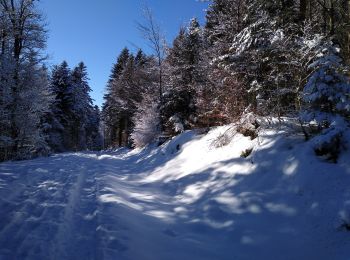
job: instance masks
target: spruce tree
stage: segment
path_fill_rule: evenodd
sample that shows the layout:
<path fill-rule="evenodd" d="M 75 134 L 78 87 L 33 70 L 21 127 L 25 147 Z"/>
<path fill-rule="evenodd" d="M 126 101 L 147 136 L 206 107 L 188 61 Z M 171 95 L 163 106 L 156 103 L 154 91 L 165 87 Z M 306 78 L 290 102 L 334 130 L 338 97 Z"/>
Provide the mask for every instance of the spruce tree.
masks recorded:
<path fill-rule="evenodd" d="M 192 19 L 188 28 L 187 29 L 181 28 L 178 35 L 174 40 L 172 48 L 170 48 L 166 61 L 169 67 L 168 73 L 169 75 L 169 80 L 167 90 L 164 94 L 160 109 L 162 124 L 166 127 L 165 130 L 171 134 L 190 128 L 194 124 L 196 108 L 195 103 L 196 90 L 198 86 L 203 80 L 203 74 L 200 67 L 200 53 L 202 49 L 202 30 L 197 20 L 198 19 Z"/>
<path fill-rule="evenodd" d="M 121 105 L 122 101 L 120 98 L 120 94 L 121 88 L 120 84 L 120 79 L 125 68 L 127 64 L 130 60 L 130 54 L 128 49 L 124 48 L 119 56 L 118 55 L 117 62 L 113 66 L 111 74 L 107 84 L 105 98 L 104 96 L 105 101 L 103 107 L 102 113 L 105 129 L 104 128 L 105 143 L 107 146 L 112 145 L 122 145 L 122 132 L 124 129 L 124 124 L 122 116 L 121 116 L 123 111 Z"/>
<path fill-rule="evenodd" d="M 59 152 L 69 150 L 70 136 L 68 128 L 69 128 L 71 124 L 70 111 L 70 105 L 69 101 L 70 97 L 69 92 L 69 88 L 71 83 L 70 70 L 66 61 L 63 61 L 60 65 L 56 65 L 53 69 L 51 74 L 50 85 L 51 90 L 54 94 L 55 98 L 51 107 L 51 112 L 46 119 L 48 125 L 50 125 L 50 129 L 47 130 L 48 140 L 49 145 L 54 151 Z"/>
<path fill-rule="evenodd" d="M 87 69 L 84 63 L 82 62 L 77 65 L 73 70 L 71 76 L 71 84 L 69 87 L 69 101 L 71 109 L 70 114 L 71 119 L 72 123 L 70 127 L 71 131 L 72 144 L 75 148 L 75 150 L 85 150 L 87 147 L 87 128 L 89 124 L 90 117 L 94 113 L 94 109 L 92 100 L 89 94 L 91 91 L 88 81 Z"/>

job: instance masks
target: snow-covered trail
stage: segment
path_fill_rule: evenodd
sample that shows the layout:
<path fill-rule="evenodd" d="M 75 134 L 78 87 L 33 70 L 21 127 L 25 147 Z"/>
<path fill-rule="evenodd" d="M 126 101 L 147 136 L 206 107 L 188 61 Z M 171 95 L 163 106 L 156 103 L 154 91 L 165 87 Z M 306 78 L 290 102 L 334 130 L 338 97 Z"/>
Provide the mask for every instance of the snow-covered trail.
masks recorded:
<path fill-rule="evenodd" d="M 172 211 L 172 197 L 161 193 L 156 187 L 150 187 L 141 184 L 131 175 L 138 170 L 117 156 L 93 153 L 60 154 L 49 158 L 43 158 L 30 161 L 5 163 L 0 164 L 0 207 L 1 211 L 0 226 L 0 260 L 15 259 L 87 259 L 195 259 L 217 259 L 217 253 L 211 248 L 206 247 L 209 238 L 184 237 L 178 238 L 180 230 L 172 228 L 171 216 L 167 213 Z"/>
<path fill-rule="evenodd" d="M 97 222 L 94 214 L 97 209 L 96 196 L 96 170 L 89 160 L 73 155 L 67 154 L 25 162 L 7 163 L 0 165 L 0 207 L 1 211 L 0 226 L 0 259 L 97 259 L 98 253 L 98 242 L 96 235 Z"/>
<path fill-rule="evenodd" d="M 60 260 L 65 259 L 100 260 L 220 260 L 287 259 L 348 260 L 350 246 L 349 233 L 344 223 L 350 223 L 350 194 L 348 185 L 350 181 L 349 152 L 345 153 L 335 165 L 316 157 L 301 137 L 268 131 L 261 136 L 258 143 L 240 135 L 235 135 L 231 143 L 221 147 L 213 147 L 213 142 L 227 128 L 219 128 L 205 135 L 187 132 L 158 148 L 131 151 L 125 150 L 97 153 L 68 153 L 29 161 L 0 163 L 0 260 Z M 254 147 L 252 155 L 247 158 L 240 158 L 241 152 Z"/>

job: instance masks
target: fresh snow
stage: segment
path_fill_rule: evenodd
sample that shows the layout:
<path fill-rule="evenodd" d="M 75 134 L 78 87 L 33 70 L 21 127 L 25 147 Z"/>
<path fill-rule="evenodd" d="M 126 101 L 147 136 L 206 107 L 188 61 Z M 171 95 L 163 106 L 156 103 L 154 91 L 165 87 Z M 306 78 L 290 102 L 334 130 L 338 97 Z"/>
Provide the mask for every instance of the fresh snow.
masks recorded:
<path fill-rule="evenodd" d="M 282 128 L 278 130 L 266 129 L 261 131 L 259 137 L 253 141 L 233 131 L 231 125 L 214 129 L 205 135 L 190 131 L 182 134 L 158 148 L 150 147 L 140 150 L 121 149 L 113 152 L 68 153 L 29 161 L 0 163 L 0 259 L 112 259 L 145 260 L 198 259 L 202 260 L 233 259 L 349 259 L 350 235 L 343 224 L 350 223 L 350 194 L 349 189 L 350 177 L 349 152 L 344 153 L 336 165 L 315 156 L 309 143 L 304 142 L 302 136 Z M 241 152 L 253 148 L 252 154 L 246 158 L 241 158 Z"/>

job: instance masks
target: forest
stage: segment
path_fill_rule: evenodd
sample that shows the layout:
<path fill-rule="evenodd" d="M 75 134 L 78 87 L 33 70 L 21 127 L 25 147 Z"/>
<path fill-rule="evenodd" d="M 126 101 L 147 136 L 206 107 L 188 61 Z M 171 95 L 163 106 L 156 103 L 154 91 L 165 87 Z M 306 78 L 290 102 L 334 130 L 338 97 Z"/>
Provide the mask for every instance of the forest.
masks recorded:
<path fill-rule="evenodd" d="M 257 259 L 310 260 L 348 260 L 350 248 L 350 163 L 350 0 L 201 0 L 148 0 L 150 6 L 137 11 L 141 1 L 131 0 L 92 1 L 80 0 L 0 0 L 0 260 L 253 260 Z M 130 9 L 138 20 L 132 25 L 144 47 L 131 44 L 114 44 L 133 32 L 110 35 L 131 20 Z M 171 40 L 163 31 L 161 18 L 178 18 L 186 11 L 190 12 L 182 26 L 174 26 Z M 49 32 L 45 13 L 40 10 L 41 1 L 47 1 L 44 9 L 58 22 L 60 30 Z M 49 48 L 53 45 L 65 54 L 50 64 Z M 198 4 L 208 6 L 202 16 L 189 19 Z M 99 77 L 105 80 L 100 100 L 93 80 Z M 51 43 L 49 37 L 61 30 L 65 31 Z M 79 21 L 74 28 L 71 19 L 83 13 Z M 69 29 L 77 35 L 68 35 L 66 23 L 73 26 Z M 86 39 L 93 39 L 88 48 Z"/>
<path fill-rule="evenodd" d="M 297 119 L 306 138 L 321 134 L 327 137 L 322 141 L 335 146 L 333 153 L 339 153 L 343 128 L 347 125 L 350 114 L 350 86 L 349 75 L 350 55 L 350 0 L 213 0 L 206 11 L 206 22 L 201 26 L 195 17 L 179 29 L 178 34 L 171 44 L 166 43 L 162 30 L 148 7 L 144 11 L 144 20 L 138 24 L 138 29 L 153 51 L 149 54 L 142 50 L 133 53 L 127 48 L 123 49 L 112 68 L 105 92 L 103 107 L 100 111 L 91 98 L 87 69 L 83 62 L 71 69 L 65 61 L 53 67 L 47 67 L 45 50 L 46 40 L 49 34 L 45 26 L 45 21 L 34 0 L 0 0 L 1 11 L 0 98 L 0 161 L 15 159 L 26 159 L 58 152 L 106 149 L 110 147 L 143 147 L 155 142 L 160 143 L 186 130 L 224 125 L 235 122 L 249 113 L 265 117 L 289 117 Z M 318 150 L 325 148 L 321 141 Z"/>

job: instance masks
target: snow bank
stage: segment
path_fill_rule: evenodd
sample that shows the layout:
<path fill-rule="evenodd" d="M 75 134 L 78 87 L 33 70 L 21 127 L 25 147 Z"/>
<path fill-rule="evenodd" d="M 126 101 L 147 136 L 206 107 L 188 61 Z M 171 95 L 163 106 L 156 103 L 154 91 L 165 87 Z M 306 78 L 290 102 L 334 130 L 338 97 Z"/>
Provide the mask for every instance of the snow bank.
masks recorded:
<path fill-rule="evenodd" d="M 158 148 L 131 151 L 124 159 L 135 164 L 136 172 L 127 176 L 126 180 L 134 186 L 153 190 L 142 203 L 142 214 L 154 217 L 167 225 L 176 235 L 178 241 L 191 245 L 187 240 L 201 241 L 204 253 L 201 257 L 190 254 L 183 259 L 347 259 L 350 244 L 344 223 L 350 218 L 350 194 L 347 189 L 350 178 L 349 152 L 343 153 L 337 165 L 327 162 L 315 155 L 310 142 L 305 142 L 302 135 L 286 127 L 261 130 L 258 138 L 252 140 L 234 131 L 233 126 L 217 127 L 205 135 L 190 131 L 184 133 Z M 229 135 L 232 140 L 221 147 L 217 147 L 217 141 L 225 135 Z M 251 149 L 252 153 L 246 158 L 241 157 L 242 152 Z M 167 255 L 168 259 L 180 259 Z M 209 253 L 210 258 L 202 258 Z M 171 250 L 171 254 L 177 254 Z"/>

